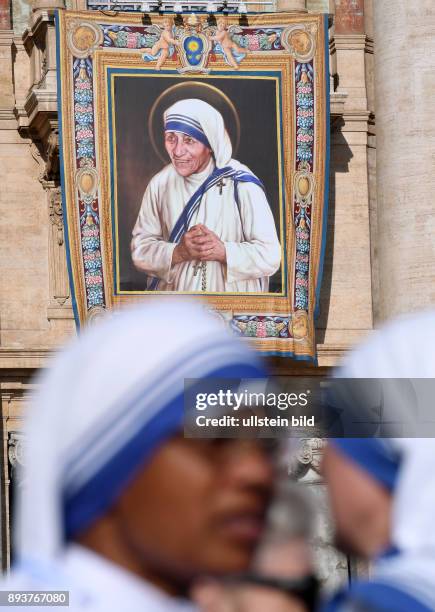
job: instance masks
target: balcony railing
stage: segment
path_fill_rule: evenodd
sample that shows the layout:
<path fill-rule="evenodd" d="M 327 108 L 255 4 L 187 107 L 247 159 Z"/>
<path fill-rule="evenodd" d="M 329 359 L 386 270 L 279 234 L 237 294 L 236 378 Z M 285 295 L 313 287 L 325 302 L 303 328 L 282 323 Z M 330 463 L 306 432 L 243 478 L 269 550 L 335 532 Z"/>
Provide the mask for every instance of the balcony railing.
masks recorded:
<path fill-rule="evenodd" d="M 218 13 L 241 14 L 245 14 L 249 12 L 274 12 L 276 9 L 276 0 L 230 0 L 212 1 L 208 0 L 203 2 L 196 0 L 185 0 L 181 1 L 175 0 L 156 0 L 136 2 L 129 0 L 87 0 L 87 8 L 93 10 L 124 11 L 129 11 L 145 13 L 170 12 L 178 13 L 187 12 L 203 12 L 211 14 Z"/>

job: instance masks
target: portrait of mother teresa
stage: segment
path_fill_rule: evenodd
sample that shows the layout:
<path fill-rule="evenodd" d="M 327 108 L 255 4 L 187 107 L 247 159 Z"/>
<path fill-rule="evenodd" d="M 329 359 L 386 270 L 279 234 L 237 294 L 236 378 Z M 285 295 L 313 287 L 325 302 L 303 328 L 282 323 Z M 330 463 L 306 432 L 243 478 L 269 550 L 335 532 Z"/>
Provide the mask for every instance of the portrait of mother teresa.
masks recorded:
<path fill-rule="evenodd" d="M 137 220 L 133 229 L 131 247 L 132 259 L 137 269 L 147 275 L 147 290 L 160 291 L 207 292 L 268 292 L 269 278 L 280 268 L 281 250 L 272 213 L 261 181 L 244 165 L 232 158 L 232 145 L 221 114 L 211 105 L 199 99 L 183 99 L 172 105 L 163 115 L 165 148 L 171 162 L 152 178 L 145 191 Z"/>

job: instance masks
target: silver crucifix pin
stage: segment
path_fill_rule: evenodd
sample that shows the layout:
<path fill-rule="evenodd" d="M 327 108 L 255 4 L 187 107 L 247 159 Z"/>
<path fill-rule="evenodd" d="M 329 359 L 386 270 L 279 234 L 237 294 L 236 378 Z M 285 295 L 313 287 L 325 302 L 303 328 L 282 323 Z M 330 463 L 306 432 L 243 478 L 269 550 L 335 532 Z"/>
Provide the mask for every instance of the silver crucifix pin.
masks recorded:
<path fill-rule="evenodd" d="M 222 178 L 221 178 L 219 182 L 218 181 L 217 186 L 219 186 L 219 194 L 222 195 L 222 189 L 226 184 Z"/>

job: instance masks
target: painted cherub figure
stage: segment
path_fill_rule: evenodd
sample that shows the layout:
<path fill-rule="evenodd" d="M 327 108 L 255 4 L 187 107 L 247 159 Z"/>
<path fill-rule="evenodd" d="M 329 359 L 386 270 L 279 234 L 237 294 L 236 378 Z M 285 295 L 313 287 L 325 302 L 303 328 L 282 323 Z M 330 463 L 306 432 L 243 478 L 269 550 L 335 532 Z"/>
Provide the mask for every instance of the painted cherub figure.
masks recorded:
<path fill-rule="evenodd" d="M 219 43 L 226 60 L 234 69 L 238 70 L 239 68 L 238 62 L 234 56 L 234 52 L 238 54 L 243 54 L 243 56 L 248 53 L 248 49 L 240 47 L 236 42 L 232 40 L 227 28 L 227 24 L 225 18 L 221 17 L 217 19 L 217 33 L 213 36 L 209 36 L 211 41 Z"/>
<path fill-rule="evenodd" d="M 163 21 L 163 28 L 159 40 L 150 48 L 144 48 L 145 54 L 149 60 L 156 59 L 157 57 L 156 70 L 160 70 L 162 66 L 170 54 L 171 46 L 177 46 L 180 44 L 178 40 L 173 37 L 172 26 L 173 28 L 172 20 L 166 17 Z"/>

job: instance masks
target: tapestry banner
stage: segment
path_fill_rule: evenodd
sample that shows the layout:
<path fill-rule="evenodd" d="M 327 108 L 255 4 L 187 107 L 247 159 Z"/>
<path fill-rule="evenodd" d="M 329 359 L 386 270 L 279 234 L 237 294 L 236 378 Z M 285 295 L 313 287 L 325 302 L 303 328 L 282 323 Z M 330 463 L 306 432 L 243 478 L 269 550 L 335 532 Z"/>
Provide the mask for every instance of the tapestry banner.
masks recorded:
<path fill-rule="evenodd" d="M 328 25 L 326 16 L 307 14 L 208 15 L 199 13 L 186 15 L 59 11 L 56 18 L 59 113 L 62 191 L 68 265 L 77 326 L 84 325 L 111 309 L 142 300 L 165 300 L 181 294 L 203 301 L 225 324 L 264 354 L 315 360 L 315 317 L 319 296 L 327 216 L 329 129 Z"/>

